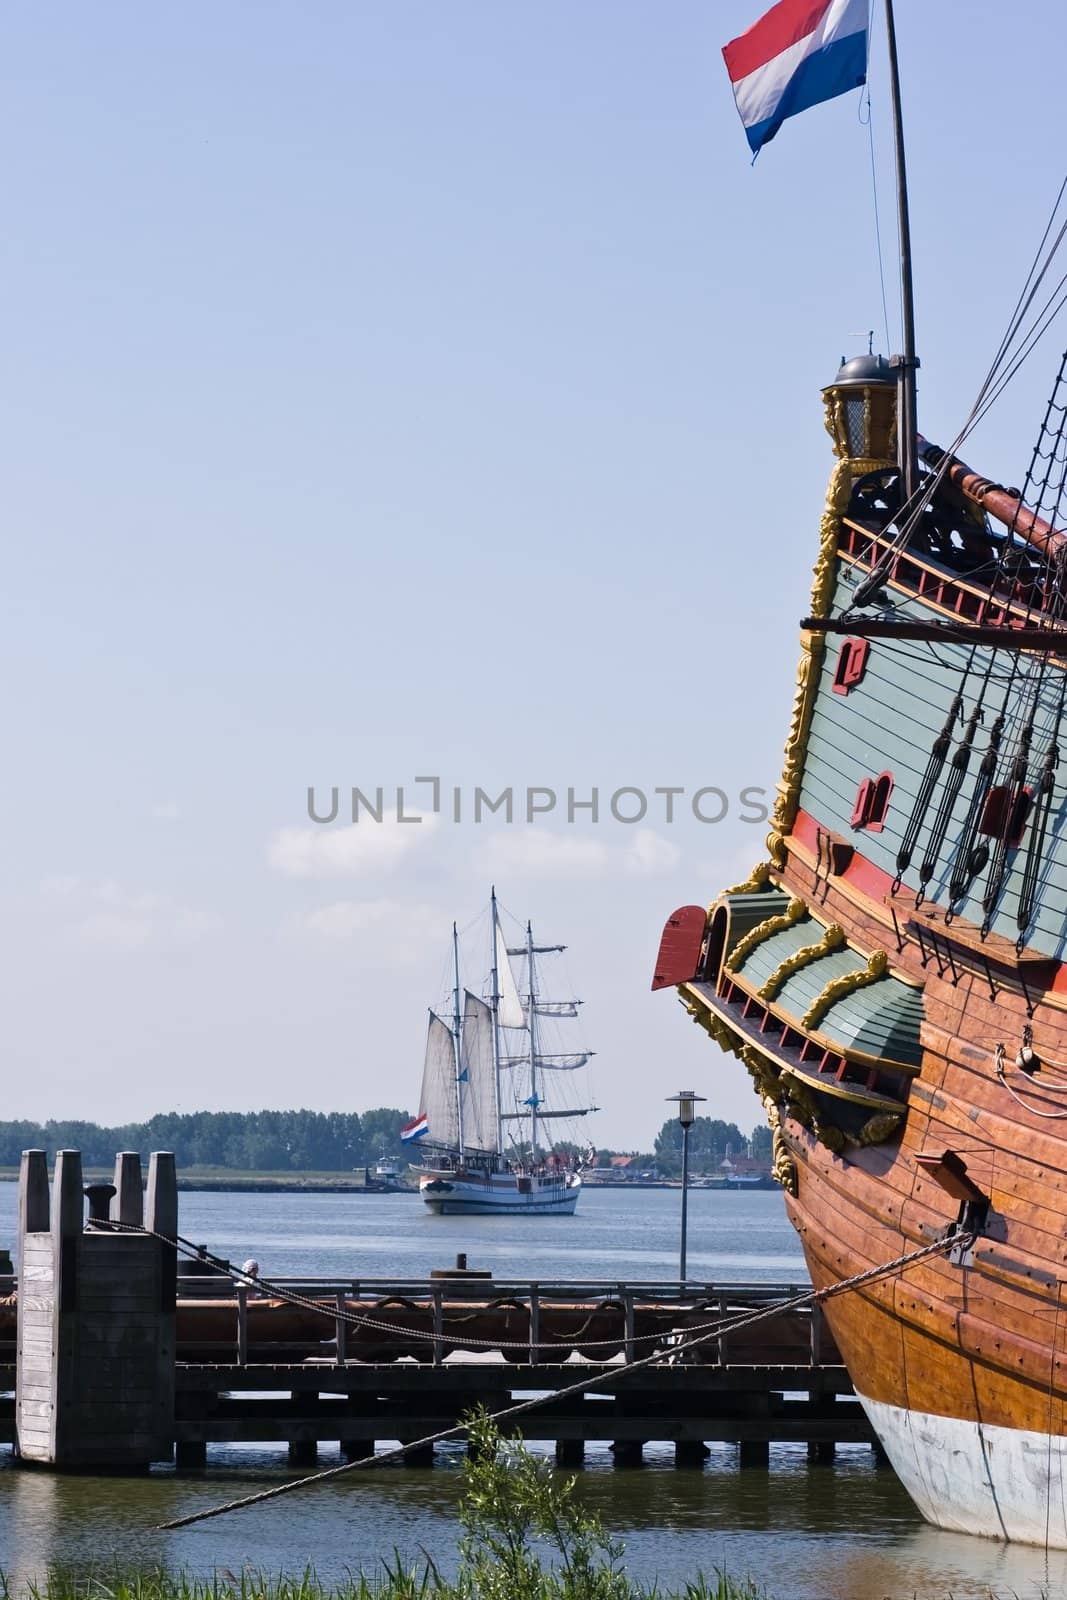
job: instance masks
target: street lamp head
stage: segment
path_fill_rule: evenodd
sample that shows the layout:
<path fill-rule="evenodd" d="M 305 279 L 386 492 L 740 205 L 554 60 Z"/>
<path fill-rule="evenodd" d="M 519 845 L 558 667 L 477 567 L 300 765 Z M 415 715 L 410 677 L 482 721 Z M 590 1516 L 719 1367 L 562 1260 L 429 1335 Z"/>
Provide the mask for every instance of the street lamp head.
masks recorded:
<path fill-rule="evenodd" d="M 666 1098 L 671 1103 L 676 1103 L 678 1107 L 678 1119 L 682 1129 L 687 1129 L 692 1126 L 696 1116 L 695 1107 L 697 1102 L 704 1103 L 707 1098 L 697 1094 L 692 1090 L 688 1089 Z"/>

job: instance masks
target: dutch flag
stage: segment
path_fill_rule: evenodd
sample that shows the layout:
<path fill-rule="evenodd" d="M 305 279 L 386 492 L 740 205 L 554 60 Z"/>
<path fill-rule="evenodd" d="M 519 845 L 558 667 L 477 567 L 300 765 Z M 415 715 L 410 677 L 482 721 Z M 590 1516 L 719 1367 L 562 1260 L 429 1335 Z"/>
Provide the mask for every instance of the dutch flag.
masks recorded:
<path fill-rule="evenodd" d="M 428 1131 L 428 1115 L 423 1114 L 400 1129 L 400 1138 L 402 1142 L 409 1142 L 425 1136 Z"/>
<path fill-rule="evenodd" d="M 773 138 L 786 118 L 862 85 L 866 79 L 868 0 L 781 0 L 745 33 L 724 47 L 723 54 L 750 147 L 755 154 Z"/>

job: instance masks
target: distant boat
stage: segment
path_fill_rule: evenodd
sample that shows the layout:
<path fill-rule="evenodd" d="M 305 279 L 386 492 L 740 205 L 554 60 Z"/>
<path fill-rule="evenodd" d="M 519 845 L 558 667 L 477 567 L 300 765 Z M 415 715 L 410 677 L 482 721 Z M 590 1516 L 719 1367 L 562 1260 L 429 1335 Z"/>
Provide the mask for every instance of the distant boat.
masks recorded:
<path fill-rule="evenodd" d="M 543 1037 L 544 1021 L 576 1019 L 579 1000 L 549 1000 L 541 992 L 537 958 L 562 952 L 564 945 L 536 945 L 528 922 L 524 944 L 509 949 L 501 929 L 495 890 L 491 897 L 491 969 L 483 997 L 461 989 L 457 930 L 453 924 L 453 1014 L 450 1024 L 431 1009 L 418 1115 L 400 1133 L 405 1143 L 418 1143 L 428 1154 L 419 1179 L 419 1193 L 432 1212 L 445 1215 L 554 1213 L 573 1214 L 580 1195 L 582 1159 L 543 1147 L 545 1126 L 584 1117 L 597 1108 L 564 1104 L 564 1085 L 590 1060 L 590 1051 L 546 1051 Z M 524 963 L 522 993 L 512 966 L 512 957 Z"/>
<path fill-rule="evenodd" d="M 377 1181 L 387 1184 L 396 1185 L 401 1171 L 401 1164 L 396 1158 L 386 1156 L 384 1145 L 374 1168 L 374 1176 Z"/>

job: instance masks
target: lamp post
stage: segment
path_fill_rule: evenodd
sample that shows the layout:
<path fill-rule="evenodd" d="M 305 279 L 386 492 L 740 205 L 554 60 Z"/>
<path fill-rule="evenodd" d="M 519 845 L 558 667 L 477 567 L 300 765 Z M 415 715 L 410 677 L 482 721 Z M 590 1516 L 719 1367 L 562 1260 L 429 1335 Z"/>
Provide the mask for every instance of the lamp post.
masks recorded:
<path fill-rule="evenodd" d="M 687 1210 L 688 1188 L 688 1143 L 690 1130 L 695 1119 L 695 1107 L 697 1102 L 703 1103 L 707 1097 L 700 1096 L 691 1090 L 684 1090 L 673 1096 L 667 1097 L 669 1102 L 677 1104 L 682 1137 L 682 1177 L 679 1276 L 680 1281 L 685 1281 L 687 1274 Z"/>

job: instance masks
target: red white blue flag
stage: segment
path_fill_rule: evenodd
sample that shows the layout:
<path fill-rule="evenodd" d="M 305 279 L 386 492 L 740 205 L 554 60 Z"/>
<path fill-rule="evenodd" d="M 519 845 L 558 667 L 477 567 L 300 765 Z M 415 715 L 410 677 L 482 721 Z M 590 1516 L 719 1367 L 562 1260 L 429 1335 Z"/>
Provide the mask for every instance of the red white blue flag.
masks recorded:
<path fill-rule="evenodd" d="M 781 0 L 745 33 L 724 47 L 723 54 L 750 147 L 755 154 L 776 135 L 784 119 L 862 85 L 866 79 L 868 0 Z"/>
<path fill-rule="evenodd" d="M 413 1141 L 425 1136 L 428 1131 L 428 1116 L 423 1114 L 404 1126 L 400 1129 L 400 1139 L 404 1142 Z"/>

